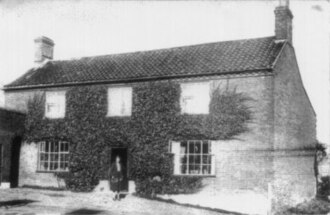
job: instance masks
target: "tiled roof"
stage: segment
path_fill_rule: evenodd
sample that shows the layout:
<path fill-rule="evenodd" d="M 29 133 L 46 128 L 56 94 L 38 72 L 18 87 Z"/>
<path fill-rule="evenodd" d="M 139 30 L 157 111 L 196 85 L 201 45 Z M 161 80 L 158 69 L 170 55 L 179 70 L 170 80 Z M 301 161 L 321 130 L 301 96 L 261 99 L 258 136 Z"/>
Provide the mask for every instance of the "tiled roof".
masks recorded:
<path fill-rule="evenodd" d="M 33 68 L 21 77 L 10 84 L 5 86 L 5 89 L 16 88 L 67 84 L 71 84 L 95 82 L 129 81 L 141 79 L 160 78 L 180 77 L 200 75 L 225 74 L 236 72 L 244 72 L 258 70 L 271 69 L 273 64 L 281 49 L 284 43 L 275 43 L 275 37 L 260 38 L 220 42 L 189 46 L 149 51 L 119 54 L 90 57 L 84 57 L 79 59 L 60 61 L 50 61 L 40 68 Z"/>

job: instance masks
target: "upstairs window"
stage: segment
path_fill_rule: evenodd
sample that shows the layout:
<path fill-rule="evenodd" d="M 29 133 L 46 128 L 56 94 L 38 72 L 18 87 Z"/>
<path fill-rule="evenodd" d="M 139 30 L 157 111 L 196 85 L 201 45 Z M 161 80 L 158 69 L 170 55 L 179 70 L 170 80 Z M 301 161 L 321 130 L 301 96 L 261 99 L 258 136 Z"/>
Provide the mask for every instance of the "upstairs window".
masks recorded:
<path fill-rule="evenodd" d="M 177 175 L 215 175 L 215 158 L 212 152 L 212 146 L 211 141 L 203 140 L 191 140 L 187 141 L 175 142 L 176 141 L 171 142 L 171 149 L 174 156 L 174 174 Z"/>
<path fill-rule="evenodd" d="M 108 116 L 131 116 L 132 108 L 132 88 L 130 87 L 114 87 L 108 89 Z"/>
<path fill-rule="evenodd" d="M 69 143 L 64 141 L 41 141 L 43 142 L 39 142 L 38 163 L 38 171 L 53 172 L 59 172 L 68 171 L 69 147 Z"/>
<path fill-rule="evenodd" d="M 195 83 L 197 82 L 193 83 L 182 83 L 181 86 L 181 97 L 180 101 L 181 105 L 181 113 L 184 114 L 208 114 L 209 112 L 210 95 L 210 91 L 209 82 L 203 82 Z"/>
<path fill-rule="evenodd" d="M 64 118 L 65 116 L 65 110 L 66 102 L 65 95 L 65 91 L 56 91 L 52 92 L 46 92 L 46 98 L 45 113 L 45 117 L 50 118 Z"/>

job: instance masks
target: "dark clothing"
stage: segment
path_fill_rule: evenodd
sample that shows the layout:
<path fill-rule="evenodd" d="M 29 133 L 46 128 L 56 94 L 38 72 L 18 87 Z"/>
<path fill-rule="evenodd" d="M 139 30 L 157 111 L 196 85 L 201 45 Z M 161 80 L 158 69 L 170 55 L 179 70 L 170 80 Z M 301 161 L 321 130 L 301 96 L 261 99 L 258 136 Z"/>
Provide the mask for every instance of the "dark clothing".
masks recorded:
<path fill-rule="evenodd" d="M 120 163 L 120 170 L 117 169 L 117 167 L 116 163 L 113 163 L 110 168 L 109 175 L 109 177 L 110 189 L 115 192 L 120 192 L 121 188 L 121 184 L 123 180 L 124 175 L 123 174 L 123 167 Z"/>

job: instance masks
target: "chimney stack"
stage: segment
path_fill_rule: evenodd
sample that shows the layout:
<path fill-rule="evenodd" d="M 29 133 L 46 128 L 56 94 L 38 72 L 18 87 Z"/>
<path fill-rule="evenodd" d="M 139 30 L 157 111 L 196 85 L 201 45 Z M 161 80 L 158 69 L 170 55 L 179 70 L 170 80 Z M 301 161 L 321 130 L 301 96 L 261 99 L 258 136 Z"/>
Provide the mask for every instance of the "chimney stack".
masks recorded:
<path fill-rule="evenodd" d="M 289 8 L 289 0 L 279 0 L 279 6 L 277 6 L 274 12 L 275 12 L 275 34 L 276 40 L 286 40 L 292 44 L 292 22 L 293 16 L 290 9 Z"/>
<path fill-rule="evenodd" d="M 35 53 L 34 62 L 38 64 L 42 63 L 46 60 L 51 60 L 53 59 L 54 43 L 51 39 L 44 36 L 40 36 L 42 37 L 39 37 L 34 40 L 35 44 Z"/>

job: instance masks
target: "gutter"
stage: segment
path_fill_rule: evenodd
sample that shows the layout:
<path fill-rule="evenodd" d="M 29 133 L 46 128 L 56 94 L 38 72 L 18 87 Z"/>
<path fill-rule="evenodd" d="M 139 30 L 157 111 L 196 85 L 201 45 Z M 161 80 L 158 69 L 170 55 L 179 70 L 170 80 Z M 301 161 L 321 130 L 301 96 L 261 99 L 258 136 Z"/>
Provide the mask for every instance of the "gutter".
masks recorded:
<path fill-rule="evenodd" d="M 31 86 L 23 86 L 5 87 L 1 89 L 5 91 L 5 92 L 31 89 L 52 88 L 58 87 L 79 86 L 87 85 L 106 84 L 131 83 L 134 82 L 152 81 L 163 80 L 167 80 L 185 78 L 198 77 L 213 76 L 238 75 L 236 74 L 251 73 L 272 72 L 274 68 L 262 68 L 260 69 L 247 70 L 235 71 L 225 72 L 221 73 L 217 72 L 210 73 L 196 74 L 173 75 L 165 76 L 150 77 L 136 78 L 132 78 L 113 80 L 90 81 L 80 82 L 72 82 L 53 84 L 29 85 Z"/>

